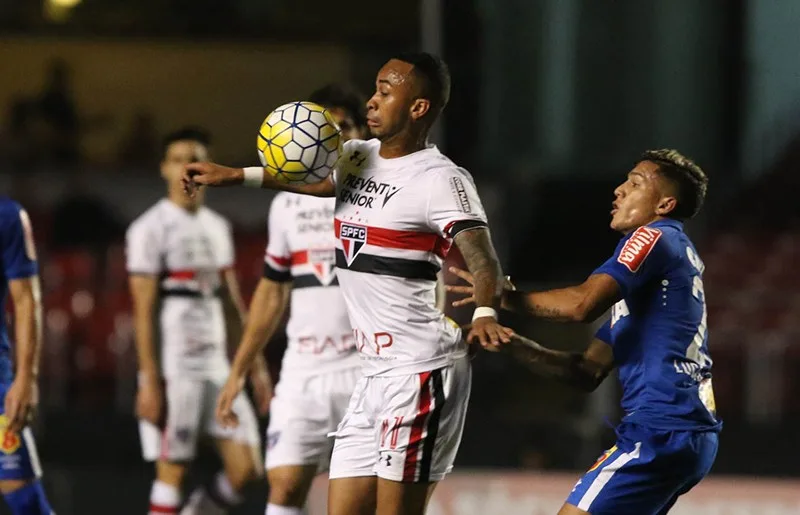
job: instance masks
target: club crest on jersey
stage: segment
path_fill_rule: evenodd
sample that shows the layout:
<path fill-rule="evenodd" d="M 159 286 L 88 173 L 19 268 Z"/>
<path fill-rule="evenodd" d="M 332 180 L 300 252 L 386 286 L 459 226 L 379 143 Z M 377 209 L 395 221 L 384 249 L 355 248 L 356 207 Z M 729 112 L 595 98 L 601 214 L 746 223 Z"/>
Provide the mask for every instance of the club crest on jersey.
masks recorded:
<path fill-rule="evenodd" d="M 587 472 L 591 472 L 595 470 L 600 466 L 618 449 L 616 445 L 611 448 L 605 451 L 598 459 L 588 470 Z"/>
<path fill-rule="evenodd" d="M 367 227 L 348 223 L 342 223 L 340 227 L 339 238 L 342 245 L 342 249 L 345 256 L 347 265 L 350 266 L 367 241 Z"/>
<path fill-rule="evenodd" d="M 327 248 L 322 249 L 309 249 L 308 254 L 308 261 L 312 268 L 312 271 L 322 285 L 326 286 L 330 284 L 334 276 L 333 269 L 335 262 L 335 254 L 333 249 Z"/>
<path fill-rule="evenodd" d="M 622 264 L 630 271 L 634 273 L 638 271 L 642 264 L 655 246 L 662 234 L 661 230 L 644 226 L 642 226 L 635 231 L 625 244 L 619 254 L 617 261 Z"/>
<path fill-rule="evenodd" d="M 7 429 L 9 422 L 8 418 L 4 415 L 0 415 L 0 451 L 5 454 L 14 454 L 21 446 L 21 439 L 19 434 Z"/>

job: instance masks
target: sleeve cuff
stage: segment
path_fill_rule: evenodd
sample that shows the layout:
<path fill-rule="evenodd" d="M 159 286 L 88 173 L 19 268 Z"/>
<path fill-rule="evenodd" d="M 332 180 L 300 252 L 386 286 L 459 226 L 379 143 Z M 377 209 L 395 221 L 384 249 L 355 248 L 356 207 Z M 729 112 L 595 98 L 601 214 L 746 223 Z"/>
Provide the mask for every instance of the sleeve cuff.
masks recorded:
<path fill-rule="evenodd" d="M 266 262 L 263 269 L 263 277 L 270 280 L 277 282 L 289 282 L 293 279 L 290 271 L 279 271 L 272 267 Z"/>
<path fill-rule="evenodd" d="M 444 234 L 450 238 L 454 238 L 462 232 L 475 229 L 488 227 L 487 223 L 481 220 L 463 220 L 450 223 L 445 229 Z"/>

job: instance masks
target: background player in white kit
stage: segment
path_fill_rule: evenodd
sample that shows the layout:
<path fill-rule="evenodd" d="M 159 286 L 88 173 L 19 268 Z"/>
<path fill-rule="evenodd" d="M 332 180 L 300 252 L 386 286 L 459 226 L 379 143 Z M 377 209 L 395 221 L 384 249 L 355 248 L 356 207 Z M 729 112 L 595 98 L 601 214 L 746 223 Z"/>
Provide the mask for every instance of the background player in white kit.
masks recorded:
<path fill-rule="evenodd" d="M 214 438 L 225 468 L 210 485 L 195 491 L 181 512 L 186 515 L 198 513 L 226 513 L 228 508 L 240 501 L 239 491 L 249 481 L 261 475 L 258 426 L 252 407 L 244 394 L 237 397 L 233 406 L 242 423 L 236 429 L 226 429 L 216 423 L 213 411 L 218 392 L 228 375 L 227 331 L 241 330 L 244 314 L 244 306 L 233 268 L 234 256 L 231 227 L 223 217 L 202 205 L 202 194 L 190 199 L 181 192 L 180 175 L 185 163 L 208 160 L 209 136 L 200 129 L 183 129 L 165 138 L 161 174 L 167 183 L 168 196 L 155 204 L 131 224 L 126 237 L 127 265 L 133 299 L 140 380 L 136 403 L 145 460 L 156 461 L 156 477 L 151 491 L 150 513 L 178 513 L 181 502 L 179 491 L 188 465 L 195 456 L 198 439 L 205 434 Z M 265 368 L 259 368 L 253 380 L 261 385 L 253 390 L 264 394 L 268 379 Z M 156 357 L 155 342 L 158 337 L 161 343 L 160 366 Z M 161 328 L 158 335 L 153 334 L 153 326 Z"/>
<path fill-rule="evenodd" d="M 276 331 L 291 297 L 291 311 L 287 328 L 288 346 L 282 362 L 280 379 L 270 406 L 270 419 L 267 431 L 266 467 L 270 487 L 266 515 L 301 515 L 312 481 L 319 471 L 327 468 L 333 441 L 327 434 L 335 430 L 345 412 L 350 396 L 361 373 L 361 365 L 335 271 L 334 199 L 283 192 L 274 197 L 270 210 L 264 273 L 251 302 L 247 327 L 231 367 L 231 374 L 220 395 L 217 408 L 217 419 L 225 426 L 237 426 L 233 405 L 242 388 L 250 366 Z M 343 139 L 362 138 L 367 134 L 364 101 L 359 95 L 332 83 L 312 93 L 308 99 L 327 108 L 339 124 Z"/>
<path fill-rule="evenodd" d="M 208 163 L 188 164 L 182 180 L 190 195 L 198 184 L 219 186 L 241 184 L 294 191 L 319 196 L 336 196 L 335 228 L 338 239 L 336 254 L 337 275 L 364 365 L 364 377 L 359 381 L 344 419 L 337 430 L 330 471 L 328 510 L 331 515 L 423 514 L 434 485 L 450 471 L 461 439 L 471 383 L 470 366 L 460 329 L 435 308 L 436 275 L 449 245 L 454 241 L 476 279 L 476 309 L 468 340 L 487 344 L 510 340 L 496 319 L 503 278 L 489 235 L 485 214 L 470 175 L 426 142 L 429 130 L 448 101 L 450 78 L 445 63 L 430 54 L 404 54 L 388 61 L 378 73 L 375 93 L 367 103 L 369 130 L 376 140 L 347 142 L 332 180 L 305 186 L 284 186 L 260 168 L 236 169 Z"/>

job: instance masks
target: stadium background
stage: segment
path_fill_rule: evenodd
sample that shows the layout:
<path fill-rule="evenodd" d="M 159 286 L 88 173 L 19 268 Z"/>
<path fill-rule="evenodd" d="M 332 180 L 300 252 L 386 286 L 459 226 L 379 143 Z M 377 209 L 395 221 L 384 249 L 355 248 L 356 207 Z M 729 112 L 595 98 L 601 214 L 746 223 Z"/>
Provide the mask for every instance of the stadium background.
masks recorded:
<path fill-rule="evenodd" d="M 140 459 L 136 424 L 132 416 L 136 369 L 122 242 L 126 224 L 164 193 L 157 169 L 160 135 L 186 123 L 206 125 L 215 133 L 214 155 L 221 163 L 254 164 L 256 128 L 273 106 L 303 97 L 327 81 L 345 81 L 370 94 L 375 71 L 393 52 L 421 47 L 444 55 L 453 74 L 452 100 L 435 142 L 473 173 L 487 208 L 503 266 L 521 287 L 544 288 L 579 281 L 610 253 L 618 237 L 606 227 L 612 191 L 644 148 L 675 147 L 698 160 L 712 179 L 706 211 L 688 227 L 708 268 L 705 275 L 717 404 L 725 425 L 720 453 L 707 489 L 678 513 L 800 513 L 796 427 L 800 417 L 800 247 L 797 167 L 800 162 L 800 31 L 800 4 L 792 0 L 637 0 L 605 2 L 570 0 L 405 0 L 398 2 L 291 0 L 144 0 L 137 2 L 86 0 L 5 0 L 0 7 L 0 190 L 23 203 L 32 216 L 42 267 L 46 315 L 41 411 L 35 426 L 50 496 L 60 515 L 145 513 L 151 470 Z M 432 513 L 554 513 L 576 478 L 612 439 L 619 392 L 613 380 L 588 397 L 533 377 L 504 356 L 483 353 L 474 360 L 474 389 L 457 474 L 436 497 Z M 236 222 L 238 274 L 249 297 L 260 275 L 270 193 L 237 189 L 211 192 L 208 204 Z M 543 341 L 564 348 L 581 348 L 592 329 L 508 320 Z M 262 513 L 265 488 L 253 488 L 245 513 Z M 203 458 L 192 480 L 201 480 L 217 465 L 211 455 Z M 283 342 L 276 338 L 267 351 L 276 374 Z"/>

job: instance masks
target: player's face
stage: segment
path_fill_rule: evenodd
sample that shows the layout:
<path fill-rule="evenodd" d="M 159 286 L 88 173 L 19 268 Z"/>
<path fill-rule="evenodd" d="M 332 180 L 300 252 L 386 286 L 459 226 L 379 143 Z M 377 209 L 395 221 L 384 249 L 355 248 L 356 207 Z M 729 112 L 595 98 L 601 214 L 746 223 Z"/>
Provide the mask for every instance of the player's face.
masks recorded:
<path fill-rule="evenodd" d="M 170 144 L 161 163 L 161 175 L 167 182 L 170 188 L 175 187 L 182 188 L 181 181 L 181 176 L 185 165 L 194 162 L 209 161 L 208 149 L 202 144 L 195 141 L 185 140 L 183 141 L 177 141 Z"/>
<path fill-rule="evenodd" d="M 371 135 L 379 139 L 384 140 L 399 133 L 409 125 L 411 108 L 414 101 L 413 65 L 405 62 L 393 59 L 386 63 L 378 73 L 376 81 L 376 91 L 367 103 L 367 123 Z"/>
<path fill-rule="evenodd" d="M 328 110 L 340 128 L 342 140 L 347 141 L 353 139 L 365 139 L 367 131 L 365 127 L 358 126 L 355 122 L 354 118 L 347 110 L 340 107 L 327 107 Z"/>
<path fill-rule="evenodd" d="M 659 172 L 659 168 L 657 164 L 650 161 L 642 161 L 636 165 L 628 175 L 627 180 L 614 190 L 615 200 L 612 205 L 612 219 L 610 225 L 612 229 L 626 234 L 655 220 L 666 213 L 665 208 L 674 198 L 669 196 L 667 185 Z"/>

